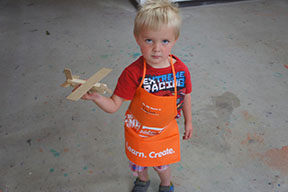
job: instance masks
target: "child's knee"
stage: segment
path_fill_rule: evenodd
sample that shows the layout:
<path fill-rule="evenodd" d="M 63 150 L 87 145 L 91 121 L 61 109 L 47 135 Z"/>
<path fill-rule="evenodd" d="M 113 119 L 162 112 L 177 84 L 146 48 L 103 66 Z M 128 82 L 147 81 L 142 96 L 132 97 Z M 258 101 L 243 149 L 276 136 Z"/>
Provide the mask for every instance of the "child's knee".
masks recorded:
<path fill-rule="evenodd" d="M 157 166 L 153 167 L 156 172 L 161 173 L 165 171 L 169 168 L 169 165 L 166 165 L 162 166 Z"/>

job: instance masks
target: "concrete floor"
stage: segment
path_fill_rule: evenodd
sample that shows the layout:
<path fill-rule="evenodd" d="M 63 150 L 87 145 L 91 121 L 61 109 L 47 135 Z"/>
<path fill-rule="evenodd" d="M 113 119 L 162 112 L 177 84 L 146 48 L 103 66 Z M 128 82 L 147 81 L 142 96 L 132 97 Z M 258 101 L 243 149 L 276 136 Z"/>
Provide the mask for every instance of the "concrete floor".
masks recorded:
<path fill-rule="evenodd" d="M 128 168 L 127 160 L 124 154 L 124 144 L 122 121 L 128 102 L 114 115 L 105 114 L 91 102 L 84 101 L 72 102 L 65 99 L 72 89 L 58 86 L 65 81 L 63 71 L 64 67 L 71 68 L 74 73 L 86 79 L 103 67 L 113 68 L 113 72 L 102 81 L 114 88 L 119 75 L 123 69 L 141 54 L 132 36 L 133 21 L 136 11 L 129 1 L 124 0 L 86 1 L 74 0 L 40 0 L 1 0 L 0 5 L 0 57 L 1 71 L 0 154 L 0 192 L 125 192 L 131 189 L 134 177 Z M 175 191 L 186 192 L 288 192 L 288 104 L 287 100 L 288 94 L 288 0 L 253 0 L 244 2 L 181 8 L 184 22 L 180 39 L 173 52 L 185 62 L 191 71 L 193 87 L 192 100 L 194 135 L 190 141 L 182 142 L 182 161 L 172 166 Z M 149 192 L 157 191 L 159 182 L 155 173 L 150 170 L 152 182 Z M 183 134 L 183 119 L 179 119 L 180 130 Z"/>

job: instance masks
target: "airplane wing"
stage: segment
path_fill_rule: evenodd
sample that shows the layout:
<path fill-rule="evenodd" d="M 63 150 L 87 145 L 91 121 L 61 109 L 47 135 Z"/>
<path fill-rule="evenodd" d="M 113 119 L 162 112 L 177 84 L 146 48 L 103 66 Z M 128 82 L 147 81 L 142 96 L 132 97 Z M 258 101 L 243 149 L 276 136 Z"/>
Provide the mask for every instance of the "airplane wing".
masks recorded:
<path fill-rule="evenodd" d="M 75 101 L 77 101 L 86 93 L 93 87 L 93 85 L 102 79 L 112 71 L 112 69 L 104 68 L 101 69 L 101 70 L 97 72 L 92 76 L 84 83 L 78 88 L 68 96 L 67 95 L 67 99 Z"/>

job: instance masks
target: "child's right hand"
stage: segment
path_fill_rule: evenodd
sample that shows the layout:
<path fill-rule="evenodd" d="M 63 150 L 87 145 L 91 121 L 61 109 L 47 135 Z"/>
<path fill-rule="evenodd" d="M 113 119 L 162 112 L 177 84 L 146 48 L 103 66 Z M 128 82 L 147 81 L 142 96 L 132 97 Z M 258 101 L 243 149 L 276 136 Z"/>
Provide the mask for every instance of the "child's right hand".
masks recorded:
<path fill-rule="evenodd" d="M 100 97 L 100 94 L 96 92 L 88 92 L 82 96 L 81 99 L 86 100 L 94 100 Z"/>
<path fill-rule="evenodd" d="M 97 98 L 99 98 L 100 94 L 96 92 L 91 92 L 89 91 L 81 97 L 81 99 L 86 100 L 93 100 Z M 81 86 L 81 84 L 75 87 L 74 88 L 72 91 L 73 92 Z"/>
<path fill-rule="evenodd" d="M 122 98 L 114 94 L 110 97 L 108 97 L 104 96 L 99 93 L 95 92 L 88 92 L 82 96 L 81 99 L 86 100 L 90 100 L 92 101 L 99 107 L 104 111 L 108 113 L 113 113 L 117 111 L 125 100 L 125 99 Z M 78 86 L 74 88 L 73 91 L 74 91 L 80 86 Z"/>

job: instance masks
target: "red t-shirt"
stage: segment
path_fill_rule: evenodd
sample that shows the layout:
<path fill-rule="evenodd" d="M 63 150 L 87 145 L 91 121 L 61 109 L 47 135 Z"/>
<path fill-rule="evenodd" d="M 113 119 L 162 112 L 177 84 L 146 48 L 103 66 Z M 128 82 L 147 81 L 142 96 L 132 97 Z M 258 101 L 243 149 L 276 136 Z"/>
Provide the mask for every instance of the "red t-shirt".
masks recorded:
<path fill-rule="evenodd" d="M 171 96 L 174 92 L 174 81 L 173 74 L 171 66 L 164 68 L 154 68 L 147 64 L 146 67 L 146 73 L 145 78 L 143 82 L 142 88 L 143 88 L 150 93 L 160 96 Z M 124 99 L 128 100 L 132 100 L 136 90 L 140 84 L 142 79 L 143 71 L 143 55 L 137 59 L 137 60 L 127 67 L 124 70 L 118 80 L 117 85 L 113 93 Z M 178 113 L 177 117 L 181 117 L 181 111 L 183 106 L 183 102 L 185 94 L 191 93 L 192 87 L 190 75 L 189 71 L 187 67 L 180 59 L 173 55 L 173 57 L 176 61 L 174 64 L 175 71 L 177 84 L 177 105 Z"/>

